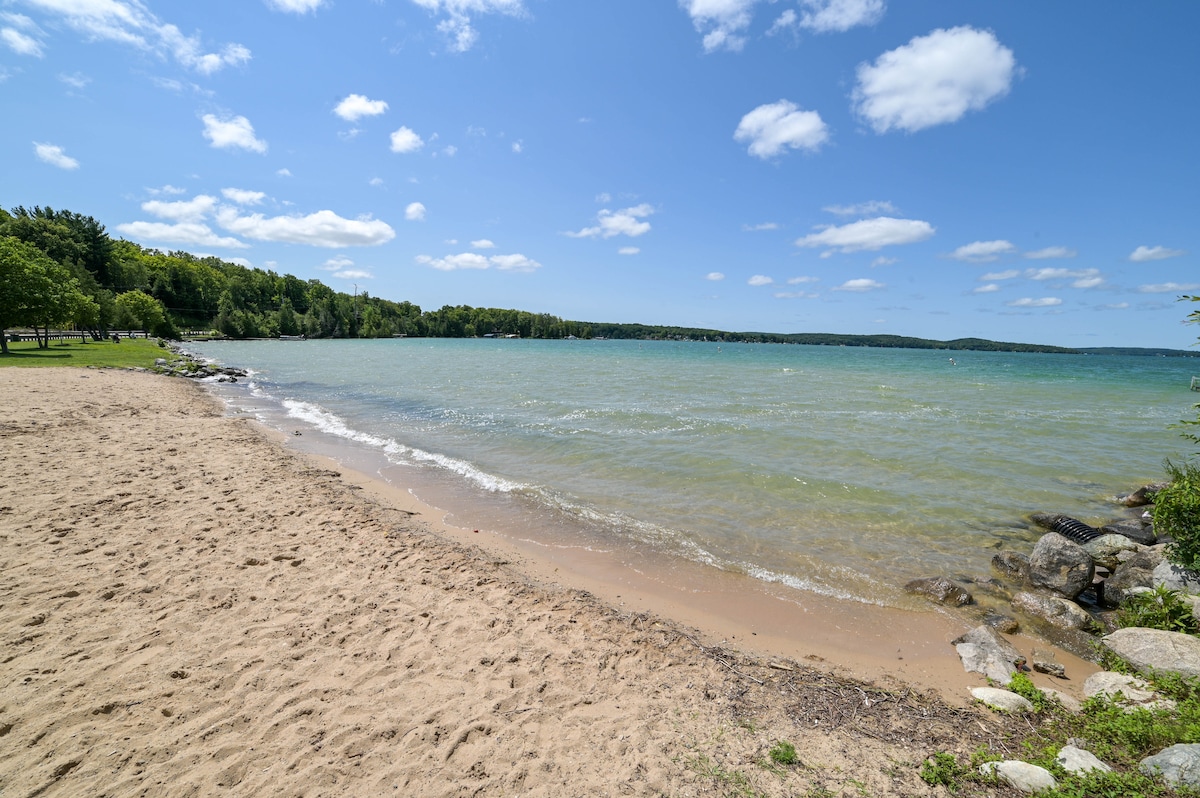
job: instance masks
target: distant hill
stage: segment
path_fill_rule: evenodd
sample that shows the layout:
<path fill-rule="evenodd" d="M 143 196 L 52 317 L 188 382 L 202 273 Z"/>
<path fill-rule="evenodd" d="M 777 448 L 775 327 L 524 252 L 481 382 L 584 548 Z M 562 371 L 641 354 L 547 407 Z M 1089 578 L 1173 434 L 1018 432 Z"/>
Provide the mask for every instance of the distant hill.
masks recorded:
<path fill-rule="evenodd" d="M 1112 347 L 1082 348 L 1075 351 L 1084 354 L 1146 356 L 1173 357 L 1182 357 L 1195 358 L 1200 357 L 1200 350 L 1183 350 L 1159 348 Z"/>

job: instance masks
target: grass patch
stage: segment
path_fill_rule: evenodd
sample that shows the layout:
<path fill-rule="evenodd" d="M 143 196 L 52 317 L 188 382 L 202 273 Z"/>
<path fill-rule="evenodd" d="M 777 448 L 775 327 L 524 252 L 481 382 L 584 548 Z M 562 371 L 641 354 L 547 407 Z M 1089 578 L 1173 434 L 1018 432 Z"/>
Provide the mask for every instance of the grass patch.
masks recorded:
<path fill-rule="evenodd" d="M 100 367 L 123 368 L 139 367 L 153 369 L 156 358 L 165 358 L 172 362 L 176 357 L 171 351 L 159 346 L 155 340 L 135 339 L 122 339 L 118 344 L 109 341 L 93 342 L 83 342 L 75 340 L 64 343 L 52 342 L 48 349 L 39 349 L 35 341 L 10 343 L 8 355 L 0 355 L 0 367 Z"/>

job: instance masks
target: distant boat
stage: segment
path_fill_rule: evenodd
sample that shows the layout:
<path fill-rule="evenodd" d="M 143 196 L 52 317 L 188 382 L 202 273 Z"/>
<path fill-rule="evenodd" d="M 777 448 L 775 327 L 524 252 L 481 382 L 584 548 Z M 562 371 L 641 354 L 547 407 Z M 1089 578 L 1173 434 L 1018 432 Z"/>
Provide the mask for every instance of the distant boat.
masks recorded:
<path fill-rule="evenodd" d="M 306 335 L 281 335 L 277 338 L 282 341 L 301 341 L 306 340 Z"/>

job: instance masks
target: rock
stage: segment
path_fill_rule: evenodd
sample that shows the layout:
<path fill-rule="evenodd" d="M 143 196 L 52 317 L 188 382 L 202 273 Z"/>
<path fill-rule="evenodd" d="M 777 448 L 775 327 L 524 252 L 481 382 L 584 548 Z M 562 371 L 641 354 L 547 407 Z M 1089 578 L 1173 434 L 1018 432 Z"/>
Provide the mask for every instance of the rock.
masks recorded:
<path fill-rule="evenodd" d="M 1032 793 L 1057 787 L 1057 782 L 1048 770 L 1025 762 L 1015 761 L 990 762 L 983 764 L 980 768 L 980 772 L 985 775 L 995 775 L 1002 781 L 1023 793 Z"/>
<path fill-rule="evenodd" d="M 1140 770 L 1148 775 L 1159 775 L 1172 787 L 1184 785 L 1194 788 L 1200 788 L 1200 744 L 1177 744 L 1167 748 L 1157 754 L 1143 759 L 1139 766 Z"/>
<path fill-rule="evenodd" d="M 1012 604 L 1014 609 L 1040 619 L 1060 629 L 1075 629 L 1082 630 L 1094 627 L 1095 623 L 1091 616 L 1077 604 L 1057 596 L 1044 595 L 1028 592 L 1020 592 L 1014 598 Z"/>
<path fill-rule="evenodd" d="M 1029 571 L 1029 558 L 1023 554 L 1007 551 L 1003 551 L 992 557 L 991 567 L 1000 577 L 1022 582 L 1027 578 Z"/>
<path fill-rule="evenodd" d="M 1020 628 L 1017 620 L 1013 617 L 996 612 L 987 612 L 983 619 L 985 624 L 1001 633 L 1008 634 L 1016 633 Z"/>
<path fill-rule="evenodd" d="M 973 697 L 994 709 L 1009 712 L 1031 712 L 1034 708 L 1030 701 L 1016 693 L 1007 690 L 991 687 L 977 687 L 970 690 Z"/>
<path fill-rule="evenodd" d="M 1075 714 L 1082 713 L 1082 703 L 1072 696 L 1061 691 L 1051 688 L 1042 688 L 1043 693 L 1049 697 L 1057 701 L 1064 709 Z"/>
<path fill-rule="evenodd" d="M 1114 571 L 1120 563 L 1119 556 L 1121 552 L 1136 551 L 1141 548 L 1140 544 L 1123 535 L 1117 534 L 1104 534 L 1099 537 L 1086 543 L 1082 544 L 1084 549 L 1092 557 L 1095 564 Z"/>
<path fill-rule="evenodd" d="M 1047 530 L 1052 530 L 1055 522 L 1064 517 L 1062 514 L 1051 514 L 1038 512 L 1030 515 L 1029 520 L 1034 524 Z"/>
<path fill-rule="evenodd" d="M 1051 532 L 1043 535 L 1036 545 L 1030 559 L 1029 581 L 1033 586 L 1047 590 L 1073 600 L 1085 589 L 1091 585 L 1094 575 L 1094 565 L 1091 557 L 1083 547 L 1056 533 Z"/>
<path fill-rule="evenodd" d="M 1142 487 L 1130 494 L 1118 497 L 1118 501 L 1126 507 L 1137 507 L 1152 503 L 1154 494 L 1158 491 L 1166 487 L 1168 483 L 1157 483 Z"/>
<path fill-rule="evenodd" d="M 1112 768 L 1100 760 L 1089 751 L 1068 744 L 1062 748 L 1056 758 L 1059 765 L 1070 774 L 1082 774 L 1092 771 L 1111 772 Z"/>
<path fill-rule="evenodd" d="M 1127 599 L 1136 588 L 1150 588 L 1154 585 L 1153 571 L 1163 560 L 1163 553 L 1160 547 L 1145 548 L 1129 553 L 1128 558 L 1121 562 L 1104 584 L 1105 599 L 1108 603 L 1118 605 Z"/>
<path fill-rule="evenodd" d="M 1169 589 L 1192 595 L 1200 594 L 1200 573 L 1195 570 L 1184 568 L 1169 562 L 1163 561 L 1154 568 L 1153 573 L 1154 585 L 1163 585 Z"/>
<path fill-rule="evenodd" d="M 1088 698 L 1102 696 L 1112 699 L 1128 710 L 1140 708 L 1174 708 L 1174 702 L 1163 698 L 1153 690 L 1147 682 L 1136 677 L 1109 671 L 1102 671 L 1093 674 L 1086 679 L 1084 685 L 1084 695 Z"/>
<path fill-rule="evenodd" d="M 964 606 L 974 602 L 973 597 L 967 590 L 945 577 L 930 577 L 910 581 L 904 586 L 907 592 L 923 596 L 939 604 L 954 606 Z"/>
<path fill-rule="evenodd" d="M 996 631 L 985 625 L 981 625 L 953 641 L 966 671 L 980 673 L 999 684 L 1008 684 L 1012 677 L 1017 671 L 1015 663 L 1022 655 Z"/>
<path fill-rule="evenodd" d="M 1143 519 L 1127 519 L 1103 526 L 1100 530 L 1106 534 L 1118 534 L 1143 545 L 1155 545 L 1157 538 L 1152 525 Z"/>
<path fill-rule="evenodd" d="M 1117 630 L 1101 638 L 1101 644 L 1140 671 L 1170 671 L 1188 678 L 1200 676 L 1200 638 L 1182 633 L 1146 628 L 1132 627 Z"/>
<path fill-rule="evenodd" d="M 1034 671 L 1054 676 L 1060 679 L 1066 679 L 1066 674 L 1065 667 L 1059 663 L 1037 660 L 1035 659 L 1032 665 Z"/>

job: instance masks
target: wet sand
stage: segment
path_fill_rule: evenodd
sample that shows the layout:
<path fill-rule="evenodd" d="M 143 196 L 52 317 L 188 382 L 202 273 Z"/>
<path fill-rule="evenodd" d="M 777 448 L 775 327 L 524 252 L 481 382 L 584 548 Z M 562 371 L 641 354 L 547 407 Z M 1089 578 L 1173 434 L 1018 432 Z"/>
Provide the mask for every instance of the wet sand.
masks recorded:
<path fill-rule="evenodd" d="M 691 581 L 613 569 L 583 553 L 541 553 L 516 541 L 443 523 L 444 512 L 417 503 L 403 488 L 296 452 L 246 418 L 231 418 L 195 384 L 141 373 L 66 369 L 0 369 L 0 458 L 4 488 L 0 500 L 0 789 L 6 795 L 722 795 L 736 782 L 770 796 L 867 788 L 872 795 L 936 795 L 918 777 L 920 761 L 937 750 L 965 751 L 1003 737 L 1007 720 L 965 705 L 965 688 L 983 680 L 962 672 L 949 640 L 966 626 L 938 613 L 908 613 L 818 599 L 802 607 L 744 589 L 748 580 L 708 574 Z M 803 765 L 770 767 L 766 752 L 781 739 L 796 744 Z"/>

